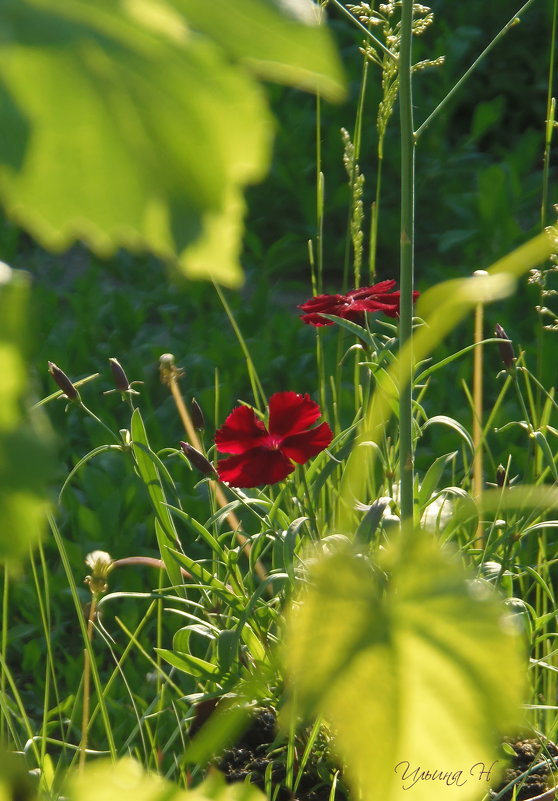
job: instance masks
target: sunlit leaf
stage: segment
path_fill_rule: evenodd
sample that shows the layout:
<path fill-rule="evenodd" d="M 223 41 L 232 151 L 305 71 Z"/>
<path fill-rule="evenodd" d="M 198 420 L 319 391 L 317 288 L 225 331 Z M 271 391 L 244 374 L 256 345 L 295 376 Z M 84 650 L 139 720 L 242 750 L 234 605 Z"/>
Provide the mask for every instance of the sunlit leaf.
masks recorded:
<path fill-rule="evenodd" d="M 37 543 L 45 526 L 47 505 L 46 488 L 50 475 L 52 438 L 41 410 L 29 411 L 24 407 L 27 390 L 27 369 L 24 358 L 24 350 L 27 328 L 26 317 L 30 283 L 27 273 L 12 270 L 0 262 L 0 522 L 0 560 L 16 568 L 21 558 L 28 555 L 29 547 Z"/>
<path fill-rule="evenodd" d="M 320 23 L 323 13 L 320 5 L 309 0 L 237 0 L 233 3 L 228 0 L 173 0 L 173 6 L 183 10 L 189 22 L 195 27 L 211 35 L 230 54 L 248 65 L 262 77 L 313 91 L 319 91 L 331 100 L 339 100 L 345 95 L 342 69 L 331 40 L 324 25 Z"/>
<path fill-rule="evenodd" d="M 63 250 L 79 238 L 102 256 L 120 248 L 147 249 L 180 267 L 189 275 L 237 286 L 242 276 L 239 260 L 244 214 L 244 186 L 262 179 L 269 165 L 272 124 L 268 107 L 258 83 L 243 65 L 232 61 L 248 48 L 253 24 L 259 27 L 258 43 L 246 51 L 254 61 L 259 46 L 279 79 L 340 96 L 338 67 L 326 29 L 289 18 L 263 0 L 252 0 L 245 8 L 233 3 L 220 18 L 212 4 L 204 3 L 196 10 L 177 0 L 174 6 L 153 0 L 116 3 L 112 0 L 4 0 L 0 6 L 0 123 L 0 198 L 11 218 L 31 232 L 48 249 Z M 205 36 L 192 33 L 180 9 L 194 16 L 193 22 L 208 29 Z M 250 27 L 241 24 L 249 11 Z"/>
<path fill-rule="evenodd" d="M 248 783 L 226 784 L 223 776 L 215 772 L 194 790 L 184 790 L 157 775 L 145 772 L 139 763 L 128 756 L 115 764 L 108 760 L 101 760 L 88 764 L 83 772 L 73 776 L 69 784 L 68 801 L 97 801 L 101 798 L 105 801 L 263 801 L 264 797 L 259 789 Z"/>
<path fill-rule="evenodd" d="M 4 33 L 0 47 L 0 117 L 5 135 L 0 139 L 0 191 L 10 216 L 32 232 L 47 248 L 64 249 L 78 237 L 102 255 L 118 247 L 147 248 L 165 258 L 175 258 L 199 275 L 204 271 L 228 283 L 238 282 L 241 273 L 236 260 L 243 209 L 240 190 L 246 183 L 263 178 L 269 158 L 271 121 L 259 87 L 243 70 L 225 61 L 219 49 L 207 39 L 191 38 L 175 41 L 127 16 L 116 3 L 62 0 L 54 4 L 30 0 L 6 1 L 0 9 L 0 24 Z M 219 242 L 213 229 L 225 216 L 225 235 Z"/>
<path fill-rule="evenodd" d="M 147 490 L 155 517 L 155 530 L 160 552 L 166 568 L 169 578 L 174 585 L 179 586 L 182 582 L 182 577 L 178 566 L 170 553 L 171 548 L 178 544 L 178 537 L 172 516 L 169 510 L 163 485 L 157 465 L 156 457 L 150 448 L 144 423 L 139 409 L 137 407 L 133 413 L 131 423 L 132 442 L 131 447 L 137 471 Z"/>
<path fill-rule="evenodd" d="M 461 800 L 480 797 L 489 787 L 479 783 L 477 762 L 489 768 L 497 756 L 494 737 L 515 722 L 521 697 L 523 668 L 519 639 L 505 614 L 505 606 L 493 597 L 483 583 L 468 581 L 459 563 L 441 550 L 432 538 L 406 538 L 402 549 L 388 553 L 383 563 L 387 576 L 372 570 L 367 560 L 344 551 L 322 559 L 310 569 L 310 586 L 293 609 L 288 620 L 284 654 L 288 678 L 300 714 L 322 714 L 332 726 L 339 755 L 346 762 L 348 777 L 356 793 L 361 791 L 364 801 L 400 799 L 404 793 L 402 774 L 408 762 L 410 770 L 450 772 L 463 771 L 464 784 L 452 783 L 451 796 Z M 448 784 L 439 780 L 418 780 L 412 788 L 414 801 L 430 801 L 448 796 Z"/>
<path fill-rule="evenodd" d="M 205 679 L 214 678 L 221 673 L 218 666 L 190 654 L 177 652 L 166 649 L 155 649 L 159 655 L 163 657 L 166 661 L 174 667 L 190 675 Z"/>

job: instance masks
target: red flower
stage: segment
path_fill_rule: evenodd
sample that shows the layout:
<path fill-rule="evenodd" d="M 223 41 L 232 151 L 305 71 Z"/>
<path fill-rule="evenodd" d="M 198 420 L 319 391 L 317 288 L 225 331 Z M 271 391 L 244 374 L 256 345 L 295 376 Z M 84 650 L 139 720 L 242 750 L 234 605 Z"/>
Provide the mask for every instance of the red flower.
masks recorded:
<path fill-rule="evenodd" d="M 314 428 L 309 428 L 321 415 L 320 407 L 306 394 L 302 395 L 289 391 L 273 394 L 269 400 L 269 420 L 267 428 L 249 407 L 241 406 L 234 409 L 216 433 L 215 439 L 217 451 L 234 454 L 218 463 L 219 479 L 239 488 L 248 488 L 279 482 L 295 470 L 294 462 L 303 464 L 326 448 L 334 436 L 328 424 L 324 422 Z"/>
<path fill-rule="evenodd" d="M 325 313 L 338 316 L 356 323 L 363 323 L 363 312 L 376 312 L 381 311 L 391 317 L 397 317 L 399 313 L 400 291 L 392 291 L 396 283 L 395 280 L 386 280 L 369 287 L 365 287 L 349 291 L 346 295 L 323 295 L 315 296 L 299 306 L 306 313 L 301 316 L 303 322 L 316 326 L 332 325 L 334 323 L 320 316 Z M 413 301 L 418 297 L 419 292 L 413 292 Z"/>

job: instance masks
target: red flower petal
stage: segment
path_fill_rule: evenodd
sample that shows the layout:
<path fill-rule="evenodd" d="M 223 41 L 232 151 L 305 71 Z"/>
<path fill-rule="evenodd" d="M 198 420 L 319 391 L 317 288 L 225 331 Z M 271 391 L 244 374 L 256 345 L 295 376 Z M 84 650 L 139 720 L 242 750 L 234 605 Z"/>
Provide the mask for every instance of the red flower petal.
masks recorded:
<path fill-rule="evenodd" d="M 289 458 L 300 464 L 304 464 L 308 460 L 322 451 L 330 444 L 333 438 L 333 432 L 327 423 L 324 422 L 312 430 L 302 432 L 286 437 L 283 441 L 281 447 L 282 452 Z"/>
<path fill-rule="evenodd" d="M 269 430 L 270 434 L 284 437 L 304 431 L 317 421 L 321 414 L 319 406 L 307 394 L 301 395 L 291 391 L 274 393 L 269 400 Z M 281 443 L 279 447 L 283 448 Z"/>
<path fill-rule="evenodd" d="M 333 322 L 322 317 L 318 314 L 306 314 L 302 315 L 300 319 L 305 323 L 318 327 L 323 326 L 329 326 L 334 324 Z"/>
<path fill-rule="evenodd" d="M 399 291 L 396 296 L 392 300 L 391 296 L 374 299 L 373 298 L 354 301 L 353 308 L 362 312 L 365 311 L 371 313 L 382 311 L 388 314 L 392 312 L 398 313 L 400 304 Z"/>
<path fill-rule="evenodd" d="M 245 453 L 232 456 L 220 461 L 217 467 L 219 479 L 228 482 L 231 486 L 241 488 L 251 488 L 266 484 L 273 484 L 279 482 L 295 470 L 294 466 L 285 455 L 278 450 L 270 450 L 262 448 L 255 448 Z"/>
<path fill-rule="evenodd" d="M 333 295 L 324 294 L 322 295 L 315 296 L 297 307 L 306 312 L 313 313 L 321 312 L 335 314 L 339 313 L 335 309 L 346 302 L 345 296 L 339 294 Z"/>
<path fill-rule="evenodd" d="M 390 293 L 396 285 L 396 281 L 392 279 L 388 279 L 369 287 L 363 287 L 349 291 L 346 297 L 359 298 L 364 298 L 381 295 L 381 294 Z"/>
<path fill-rule="evenodd" d="M 226 419 L 224 423 L 216 432 L 215 439 L 217 450 L 221 452 L 236 454 L 242 454 L 261 445 L 263 440 L 269 436 L 264 424 L 256 416 L 253 410 L 245 406 L 235 407 Z"/>
<path fill-rule="evenodd" d="M 358 308 L 364 311 L 371 312 L 381 311 L 385 314 L 393 318 L 398 317 L 400 309 L 400 291 L 398 290 L 382 297 L 359 300 L 353 304 L 353 308 Z M 413 304 L 420 295 L 419 291 L 413 291 Z"/>

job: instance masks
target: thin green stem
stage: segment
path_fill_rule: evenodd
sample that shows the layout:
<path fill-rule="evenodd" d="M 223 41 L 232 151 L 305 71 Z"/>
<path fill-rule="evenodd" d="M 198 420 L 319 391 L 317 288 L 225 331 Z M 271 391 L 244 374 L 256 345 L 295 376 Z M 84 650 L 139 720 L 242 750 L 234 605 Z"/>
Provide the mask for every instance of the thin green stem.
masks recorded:
<path fill-rule="evenodd" d="M 545 146 L 543 162 L 543 182 L 541 204 L 541 230 L 545 228 L 546 223 L 548 204 L 548 196 L 551 143 L 555 120 L 555 99 L 553 96 L 554 66 L 556 51 L 556 38 L 558 22 L 558 0 L 554 0 L 550 40 L 549 66 L 547 84 L 546 124 L 545 131 Z"/>
<path fill-rule="evenodd" d="M 4 661 L 6 660 L 8 637 L 8 619 L 9 597 L 9 571 L 6 565 L 4 567 L 4 579 L 2 597 L 2 623 L 1 646 L 1 653 Z M 4 715 L 0 709 L 0 742 L 5 742 L 6 726 L 7 722 Z M 6 682 L 6 675 L 3 666 L 0 673 L 0 693 L 2 698 L 5 698 Z"/>
<path fill-rule="evenodd" d="M 300 467 L 300 471 L 304 487 L 305 499 L 304 505 L 306 513 L 309 517 L 310 527 L 314 534 L 316 541 L 320 541 L 320 534 L 318 526 L 316 511 L 312 500 L 312 496 L 304 467 Z"/>
<path fill-rule="evenodd" d="M 545 137 L 543 160 L 543 173 L 540 217 L 541 231 L 545 228 L 547 218 L 550 171 L 550 159 L 552 139 L 555 125 L 556 102 L 553 96 L 554 67 L 556 44 L 558 5 L 558 0 L 554 0 L 550 38 L 549 67 L 548 71 Z M 537 378 L 542 380 L 544 357 L 544 332 L 543 319 L 539 315 L 539 324 L 537 328 Z M 543 284 L 540 288 L 540 295 L 539 306 L 544 307 Z M 537 394 L 538 406 L 541 402 L 540 390 Z"/>
<path fill-rule="evenodd" d="M 86 648 L 84 652 L 83 693 L 82 721 L 79 765 L 81 771 L 85 765 L 87 747 L 90 703 L 90 682 L 91 668 L 90 651 Z M 98 593 L 92 593 L 87 624 L 87 638 L 90 644 L 92 643 L 94 618 L 95 618 L 98 597 Z"/>
<path fill-rule="evenodd" d="M 323 283 L 323 242 L 324 220 L 324 201 L 325 181 L 322 169 L 321 122 L 321 100 L 319 92 L 316 97 L 316 139 L 315 143 L 316 151 L 316 239 L 315 258 L 312 240 L 309 241 L 309 252 L 313 295 L 321 295 Z M 325 412 L 326 405 L 324 362 L 323 345 L 319 327 L 316 329 L 316 357 L 321 409 Z"/>
<path fill-rule="evenodd" d="M 400 318 L 399 331 L 401 349 L 412 340 L 414 265 L 414 169 L 415 141 L 413 132 L 412 79 L 412 34 L 413 0 L 402 0 L 401 36 L 399 74 L 400 121 L 401 141 L 401 228 L 400 251 Z M 409 347 L 406 360 L 401 359 L 399 395 L 401 510 L 402 523 L 413 521 L 413 483 L 412 390 L 413 377 L 411 368 L 412 352 Z"/>
<path fill-rule="evenodd" d="M 463 85 L 480 64 L 491 51 L 517 22 L 519 16 L 527 10 L 530 6 L 534 4 L 535 0 L 528 0 L 510 19 L 475 60 L 462 76 L 438 105 L 418 128 L 415 135 L 417 140 L 452 99 L 460 90 Z"/>
<path fill-rule="evenodd" d="M 216 291 L 236 336 L 245 358 L 255 404 L 257 408 L 261 409 L 265 408 L 266 402 L 265 394 L 263 389 L 250 353 L 245 341 L 223 292 L 217 283 L 213 282 Z"/>
<path fill-rule="evenodd" d="M 521 409 L 525 418 L 525 421 L 529 427 L 529 433 L 531 433 L 534 429 L 533 423 L 523 397 L 517 376 L 517 372 L 514 370 L 513 377 L 513 381 L 516 392 Z"/>
<path fill-rule="evenodd" d="M 314 294 L 319 294 L 322 292 L 323 270 L 323 244 L 325 177 L 322 171 L 321 114 L 321 99 L 318 93 L 316 100 L 316 224 L 317 228 L 316 237 L 316 255 L 315 272 L 313 269 L 313 290 Z"/>
<path fill-rule="evenodd" d="M 369 264 L 370 283 L 374 284 L 376 273 L 376 265 L 378 241 L 378 225 L 380 209 L 383 163 L 383 135 L 381 138 L 378 147 L 378 156 L 376 186 L 376 192 L 375 199 L 371 208 L 371 226 L 370 241 Z"/>

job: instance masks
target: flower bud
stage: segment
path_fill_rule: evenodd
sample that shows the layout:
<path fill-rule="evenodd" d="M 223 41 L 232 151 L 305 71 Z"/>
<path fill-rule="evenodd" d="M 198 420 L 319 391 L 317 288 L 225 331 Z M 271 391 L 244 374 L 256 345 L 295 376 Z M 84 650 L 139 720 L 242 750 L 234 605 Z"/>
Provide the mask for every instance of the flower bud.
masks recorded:
<path fill-rule="evenodd" d="M 175 362 L 175 358 L 173 354 L 169 353 L 165 353 L 160 356 L 159 362 L 161 367 L 169 368 L 174 366 Z"/>
<path fill-rule="evenodd" d="M 51 375 L 59 387 L 64 393 L 68 400 L 75 401 L 80 401 L 80 396 L 78 390 L 65 373 L 55 364 L 49 361 L 48 364 L 48 370 Z"/>
<path fill-rule="evenodd" d="M 515 356 L 513 346 L 504 329 L 498 324 L 496 323 L 494 335 L 501 340 L 498 344 L 501 358 L 504 365 L 508 370 L 514 368 Z"/>
<path fill-rule="evenodd" d="M 191 464 L 195 467 L 204 475 L 215 475 L 215 469 L 213 466 L 205 456 L 186 442 L 181 441 L 180 445 L 185 455 Z"/>
<path fill-rule="evenodd" d="M 130 386 L 128 379 L 124 370 L 116 358 L 109 358 L 109 361 L 115 386 L 121 392 L 129 392 Z"/>
<path fill-rule="evenodd" d="M 135 385 L 144 383 L 141 381 L 133 381 L 130 383 L 124 370 L 116 358 L 109 358 L 110 365 L 114 383 L 116 389 L 107 391 L 103 394 L 110 394 L 116 391 L 120 393 L 123 400 L 125 400 L 125 396 L 135 395 L 140 394 L 135 390 L 131 388 Z"/>
<path fill-rule="evenodd" d="M 191 403 L 191 409 L 192 423 L 196 429 L 201 431 L 205 429 L 205 422 L 203 412 L 200 406 L 194 397 Z"/>
<path fill-rule="evenodd" d="M 166 353 L 160 356 L 159 361 L 159 365 L 160 379 L 163 384 L 170 387 L 172 383 L 184 375 L 184 371 L 180 368 L 176 366 L 174 354 Z"/>
<path fill-rule="evenodd" d="M 108 575 L 112 569 L 113 565 L 113 561 L 110 555 L 106 552 L 98 550 L 90 553 L 85 557 L 85 562 L 92 574 L 86 577 L 85 581 L 93 594 L 105 593 L 108 588 L 107 581 Z"/>

